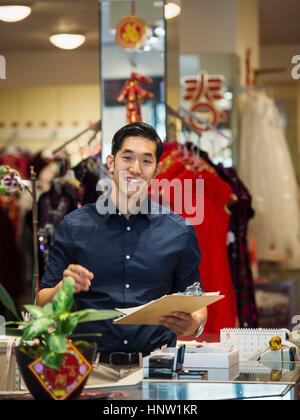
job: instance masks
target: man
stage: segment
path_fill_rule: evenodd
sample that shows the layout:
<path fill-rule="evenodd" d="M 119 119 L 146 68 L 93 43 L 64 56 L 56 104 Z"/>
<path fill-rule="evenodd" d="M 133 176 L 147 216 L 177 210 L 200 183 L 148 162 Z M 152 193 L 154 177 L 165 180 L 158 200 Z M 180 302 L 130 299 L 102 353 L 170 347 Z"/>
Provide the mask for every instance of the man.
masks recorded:
<path fill-rule="evenodd" d="M 67 215 L 56 228 L 50 249 L 48 266 L 41 282 L 38 303 L 42 306 L 51 300 L 67 276 L 72 276 L 75 281 L 75 297 L 79 309 L 89 308 L 104 309 L 123 308 L 141 305 L 167 294 L 182 292 L 189 286 L 200 279 L 198 266 L 201 258 L 196 235 L 193 226 L 171 211 L 167 214 L 162 214 L 162 208 L 156 204 L 152 206 L 147 192 L 152 179 L 156 176 L 160 168 L 159 160 L 162 153 L 162 143 L 154 128 L 144 123 L 133 123 L 125 126 L 116 132 L 112 142 L 112 152 L 107 158 L 107 164 L 113 176 L 112 188 L 95 203 L 86 205 Z M 192 314 L 178 313 L 158 319 L 158 325 L 114 325 L 111 320 L 81 324 L 76 331 L 86 333 L 92 334 L 101 332 L 102 336 L 98 339 L 98 357 L 101 368 L 93 372 L 99 371 L 99 382 L 112 382 L 137 369 L 143 356 L 164 345 L 175 346 L 177 336 L 192 335 L 202 330 L 207 316 L 206 308 Z M 150 206 L 150 211 L 143 211 Z"/>

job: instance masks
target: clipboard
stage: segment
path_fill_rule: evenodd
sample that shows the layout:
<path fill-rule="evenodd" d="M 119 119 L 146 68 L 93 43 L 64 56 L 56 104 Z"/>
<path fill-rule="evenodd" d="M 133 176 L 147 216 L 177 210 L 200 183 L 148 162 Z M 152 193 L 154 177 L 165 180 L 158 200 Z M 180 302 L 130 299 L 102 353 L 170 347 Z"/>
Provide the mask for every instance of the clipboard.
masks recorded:
<path fill-rule="evenodd" d="M 184 295 L 178 294 L 166 295 L 145 305 L 137 306 L 139 307 L 125 309 L 115 308 L 115 309 L 125 314 L 121 317 L 114 320 L 112 324 L 125 324 L 148 325 L 158 325 L 157 321 L 160 316 L 171 316 L 173 312 L 179 312 L 192 313 L 200 309 L 216 302 L 226 296 L 223 295 L 215 294 L 207 294 L 195 296 L 196 295 Z"/>

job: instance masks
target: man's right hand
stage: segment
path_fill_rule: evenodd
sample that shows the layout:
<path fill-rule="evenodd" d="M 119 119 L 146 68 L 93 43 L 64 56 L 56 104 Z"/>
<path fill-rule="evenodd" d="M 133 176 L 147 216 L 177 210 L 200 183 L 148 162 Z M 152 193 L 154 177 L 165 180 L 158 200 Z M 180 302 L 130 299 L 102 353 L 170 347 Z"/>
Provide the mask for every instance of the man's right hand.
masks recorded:
<path fill-rule="evenodd" d="M 74 293 L 78 293 L 82 291 L 88 291 L 90 287 L 91 283 L 91 281 L 94 277 L 93 273 L 89 271 L 89 270 L 82 266 L 77 264 L 71 264 L 64 270 L 63 275 L 63 281 L 68 277 L 73 277 L 75 282 L 74 285 Z"/>

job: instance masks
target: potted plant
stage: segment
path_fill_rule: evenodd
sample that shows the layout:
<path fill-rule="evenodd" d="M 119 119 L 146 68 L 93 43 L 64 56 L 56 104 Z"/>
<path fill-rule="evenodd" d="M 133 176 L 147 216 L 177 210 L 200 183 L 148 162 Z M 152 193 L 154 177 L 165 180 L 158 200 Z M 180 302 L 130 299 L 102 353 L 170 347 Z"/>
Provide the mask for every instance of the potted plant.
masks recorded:
<path fill-rule="evenodd" d="M 0 300 L 14 315 L 19 320 L 7 322 L 6 335 L 21 337 L 16 350 L 16 355 L 18 364 L 25 383 L 32 395 L 37 399 L 74 399 L 78 397 L 85 384 L 92 367 L 88 359 L 92 359 L 93 345 L 86 341 L 74 341 L 75 337 L 83 337 L 91 334 L 73 334 L 73 331 L 78 324 L 83 322 L 98 321 L 116 317 L 121 314 L 114 310 L 102 310 L 88 309 L 75 312 L 71 312 L 74 301 L 74 278 L 68 277 L 56 293 L 51 303 L 47 303 L 44 307 L 32 305 L 23 305 L 30 317 L 30 321 L 20 321 L 14 302 L 2 285 L 0 285 Z M 13 323 L 17 327 L 10 327 Z M 100 336 L 102 334 L 92 334 Z"/>

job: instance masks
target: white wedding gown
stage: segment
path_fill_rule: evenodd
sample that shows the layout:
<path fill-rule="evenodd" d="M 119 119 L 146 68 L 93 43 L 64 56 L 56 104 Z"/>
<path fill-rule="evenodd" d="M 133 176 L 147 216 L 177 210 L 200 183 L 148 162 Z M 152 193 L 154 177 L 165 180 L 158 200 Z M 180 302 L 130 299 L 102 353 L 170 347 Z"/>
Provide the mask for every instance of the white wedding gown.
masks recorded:
<path fill-rule="evenodd" d="M 298 189 L 290 155 L 281 124 L 278 111 L 274 101 L 263 93 L 253 92 L 246 96 L 242 111 L 241 146 L 239 173 L 242 180 L 248 188 L 253 200 L 253 207 L 256 215 L 249 225 L 249 237 L 255 237 L 257 244 L 257 256 L 259 260 L 285 260 L 295 267 L 300 266 L 300 216 L 298 200 Z"/>

